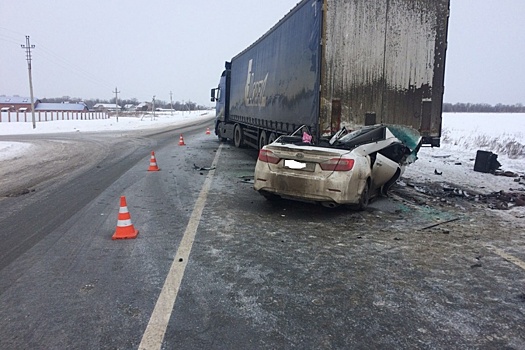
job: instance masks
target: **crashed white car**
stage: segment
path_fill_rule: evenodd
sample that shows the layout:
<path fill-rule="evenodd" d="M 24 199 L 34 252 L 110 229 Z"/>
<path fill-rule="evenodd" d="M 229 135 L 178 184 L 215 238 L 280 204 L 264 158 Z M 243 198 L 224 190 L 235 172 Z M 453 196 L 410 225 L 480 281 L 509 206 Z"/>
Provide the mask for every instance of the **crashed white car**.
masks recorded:
<path fill-rule="evenodd" d="M 283 198 L 316 202 L 329 207 L 335 207 L 343 204 L 352 206 L 356 209 L 362 210 L 368 205 L 370 198 L 379 193 L 386 194 L 387 190 L 402 174 L 406 165 L 414 161 L 421 144 L 421 138 L 418 132 L 414 129 L 397 125 L 375 125 L 362 128 L 349 133 L 343 128 L 329 140 L 321 140 L 317 146 L 304 141 L 302 136 L 281 136 L 274 142 L 265 146 L 260 150 L 254 173 L 254 189 L 268 199 Z"/>

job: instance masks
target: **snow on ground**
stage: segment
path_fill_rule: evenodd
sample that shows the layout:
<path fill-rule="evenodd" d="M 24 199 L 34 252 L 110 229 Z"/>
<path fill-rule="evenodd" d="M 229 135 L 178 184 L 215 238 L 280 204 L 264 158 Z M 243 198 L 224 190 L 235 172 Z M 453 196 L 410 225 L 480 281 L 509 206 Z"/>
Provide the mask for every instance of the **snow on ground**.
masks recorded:
<path fill-rule="evenodd" d="M 498 155 L 498 161 L 502 164 L 501 170 L 510 171 L 525 175 L 525 114 L 471 113 L 444 113 L 441 143 L 441 148 L 422 148 L 415 163 L 407 167 L 404 177 L 417 181 L 437 181 L 448 182 L 483 192 L 507 191 L 511 188 L 515 189 L 521 187 L 512 178 L 477 172 L 473 171 L 477 150 L 490 151 Z"/>
<path fill-rule="evenodd" d="M 152 114 L 132 116 L 119 116 L 118 123 L 114 116 L 108 119 L 90 120 L 69 120 L 57 121 L 37 122 L 34 130 L 31 122 L 6 122 L 0 123 L 0 161 L 12 159 L 20 156 L 29 151 L 32 145 L 30 143 L 6 141 L 1 141 L 1 135 L 25 135 L 76 132 L 97 132 L 120 131 L 128 131 L 160 128 L 168 126 L 181 125 L 193 121 L 201 119 L 208 119 L 214 115 L 215 111 L 202 111 L 182 112 L 178 111 L 176 112 L 157 112 L 154 119 Z"/>
<path fill-rule="evenodd" d="M 24 154 L 29 151 L 33 144 L 28 143 L 18 142 L 4 142 L 0 141 L 0 161 L 14 158 Z"/>

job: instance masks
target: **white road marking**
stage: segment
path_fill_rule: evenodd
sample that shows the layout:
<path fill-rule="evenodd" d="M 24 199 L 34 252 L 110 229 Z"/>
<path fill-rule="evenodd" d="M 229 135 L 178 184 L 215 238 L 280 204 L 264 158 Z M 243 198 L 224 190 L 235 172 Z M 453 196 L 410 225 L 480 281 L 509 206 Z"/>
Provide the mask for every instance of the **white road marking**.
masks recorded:
<path fill-rule="evenodd" d="M 488 248 L 492 249 L 495 253 L 504 259 L 514 264 L 524 270 L 525 270 L 525 262 L 513 256 L 506 253 L 502 250 L 498 248 L 492 246 L 488 246 Z"/>
<path fill-rule="evenodd" d="M 187 227 L 165 281 L 162 289 L 139 346 L 139 349 L 161 349 L 163 340 L 173 309 L 189 257 L 203 210 L 221 151 L 222 143 L 218 149 L 209 172 L 196 202 Z"/>

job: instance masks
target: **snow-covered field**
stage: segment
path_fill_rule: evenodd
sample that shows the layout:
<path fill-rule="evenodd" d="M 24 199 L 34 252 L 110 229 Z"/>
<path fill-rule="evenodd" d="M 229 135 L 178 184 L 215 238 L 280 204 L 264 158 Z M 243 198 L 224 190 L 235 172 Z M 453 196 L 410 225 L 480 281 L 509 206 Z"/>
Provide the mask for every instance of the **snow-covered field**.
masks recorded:
<path fill-rule="evenodd" d="M 8 160 L 17 157 L 22 156 L 25 152 L 29 152 L 32 145 L 28 143 L 5 141 L 1 141 L 1 135 L 24 135 L 74 132 L 97 132 L 120 131 L 131 131 L 160 128 L 168 126 L 180 125 L 200 119 L 208 119 L 214 115 L 215 111 L 202 111 L 182 112 L 179 111 L 175 112 L 156 112 L 155 117 L 151 114 L 132 116 L 119 116 L 118 121 L 113 116 L 109 119 L 91 120 L 69 120 L 59 121 L 37 122 L 34 130 L 31 122 L 20 122 L 0 123 L 0 161 Z"/>
<path fill-rule="evenodd" d="M 441 148 L 423 148 L 418 154 L 418 161 L 408 167 L 404 176 L 415 181 L 439 181 L 448 182 L 483 192 L 504 191 L 520 187 L 513 178 L 477 172 L 473 171 L 477 150 L 490 151 L 498 155 L 498 161 L 502 164 L 501 170 L 516 172 L 521 175 L 525 174 L 525 114 L 471 113 L 444 113 L 443 118 L 443 126 L 441 144 Z"/>
<path fill-rule="evenodd" d="M 491 151 L 498 155 L 498 160 L 502 165 L 502 169 L 525 175 L 525 114 L 468 113 L 444 113 L 443 119 L 442 144 L 440 148 L 423 148 L 418 155 L 419 159 L 405 171 L 404 178 L 416 181 L 439 181 L 448 182 L 469 188 L 488 192 L 520 188 L 513 178 L 476 172 L 473 169 L 477 150 Z M 154 119 L 151 115 L 132 117 L 120 117 L 118 123 L 115 118 L 103 120 L 59 121 L 37 123 L 37 128 L 33 129 L 31 123 L 0 123 L 0 135 L 35 134 L 48 133 L 126 131 L 160 128 L 170 125 L 180 125 L 200 118 L 204 119 L 213 116 L 214 111 L 181 112 L 159 112 Z M 0 161 L 4 161 L 17 157 L 22 157 L 32 147 L 28 143 L 0 141 Z"/>
<path fill-rule="evenodd" d="M 156 112 L 154 118 L 152 113 L 144 115 L 119 115 L 118 122 L 114 116 L 108 119 L 88 120 L 65 120 L 41 122 L 36 122 L 36 127 L 34 130 L 31 122 L 6 122 L 0 123 L 0 135 L 35 134 L 73 132 L 123 131 L 136 130 L 157 128 L 193 121 L 199 118 L 208 118 L 214 115 L 215 111 L 194 111 L 188 112 L 174 111 L 173 114 L 168 111 Z"/>

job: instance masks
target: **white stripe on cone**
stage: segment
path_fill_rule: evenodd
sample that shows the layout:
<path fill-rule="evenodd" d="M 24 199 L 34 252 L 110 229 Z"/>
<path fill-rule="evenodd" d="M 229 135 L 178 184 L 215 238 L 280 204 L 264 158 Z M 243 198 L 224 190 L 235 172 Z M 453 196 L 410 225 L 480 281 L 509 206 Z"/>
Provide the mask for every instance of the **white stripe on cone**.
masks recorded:
<path fill-rule="evenodd" d="M 117 225 L 117 226 L 122 227 L 127 227 L 132 225 L 130 219 L 126 219 L 128 220 L 118 220 Z"/>

